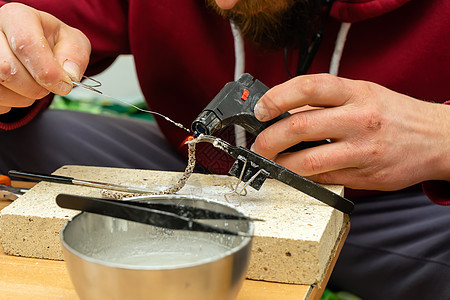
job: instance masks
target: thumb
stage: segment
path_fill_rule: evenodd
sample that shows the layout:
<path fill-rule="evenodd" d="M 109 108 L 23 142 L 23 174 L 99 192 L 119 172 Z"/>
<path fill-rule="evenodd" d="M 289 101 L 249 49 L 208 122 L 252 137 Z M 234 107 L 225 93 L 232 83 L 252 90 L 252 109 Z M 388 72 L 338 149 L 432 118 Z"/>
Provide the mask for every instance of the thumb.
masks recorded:
<path fill-rule="evenodd" d="M 81 78 L 87 67 L 89 60 L 91 49 L 90 43 L 86 36 L 81 31 L 63 24 L 61 27 L 58 39 L 53 50 L 56 61 L 60 64 L 71 80 L 78 82 Z"/>

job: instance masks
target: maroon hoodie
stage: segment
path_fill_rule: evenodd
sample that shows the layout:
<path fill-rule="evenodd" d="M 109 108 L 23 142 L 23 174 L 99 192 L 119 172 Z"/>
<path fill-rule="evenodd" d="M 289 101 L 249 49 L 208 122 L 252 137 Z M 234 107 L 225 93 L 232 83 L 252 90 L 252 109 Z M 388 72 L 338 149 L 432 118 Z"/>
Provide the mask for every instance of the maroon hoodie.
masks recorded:
<path fill-rule="evenodd" d="M 120 54 L 133 54 L 141 88 L 150 109 L 164 114 L 188 127 L 190 123 L 223 86 L 227 82 L 233 80 L 234 68 L 234 45 L 229 23 L 207 8 L 202 0 L 181 0 L 161 1 L 139 0 L 67 0 L 63 1 L 45 0 L 25 0 L 17 1 L 51 13 L 70 25 L 83 31 L 91 41 L 93 51 L 88 74 L 94 74 L 104 69 Z M 325 30 L 323 42 L 311 67 L 310 73 L 328 72 L 338 30 L 342 22 L 352 22 L 340 64 L 339 75 L 346 78 L 366 80 L 380 84 L 398 92 L 420 99 L 444 103 L 448 98 L 448 83 L 450 76 L 450 0 L 339 0 L 334 3 L 330 18 Z M 285 71 L 283 51 L 261 51 L 246 43 L 245 49 L 246 71 L 270 87 L 290 79 Z M 424 188 L 432 200 L 441 204 L 450 204 L 450 182 L 435 182 L 424 183 Z M 25 124 L 35 116 L 37 112 L 48 105 L 50 97 L 35 103 L 27 115 L 8 122 L 0 122 L 0 129 L 10 130 Z M 161 130 L 175 148 L 186 138 L 186 132 L 158 119 Z M 297 63 L 294 58 L 288 63 L 293 72 Z M 225 166 L 211 165 L 212 170 L 223 171 Z M 221 160 L 210 160 L 209 164 L 217 163 Z M 289 57 L 298 57 L 293 50 Z M 199 160 L 205 162 L 208 158 L 203 157 Z"/>

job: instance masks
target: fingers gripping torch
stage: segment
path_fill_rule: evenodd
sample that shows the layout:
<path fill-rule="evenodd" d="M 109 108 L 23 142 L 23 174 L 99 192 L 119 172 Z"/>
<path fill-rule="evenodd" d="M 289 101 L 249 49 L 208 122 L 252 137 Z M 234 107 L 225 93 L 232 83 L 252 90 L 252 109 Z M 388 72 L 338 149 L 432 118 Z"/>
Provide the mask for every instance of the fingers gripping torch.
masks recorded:
<path fill-rule="evenodd" d="M 268 122 L 261 122 L 255 118 L 254 109 L 257 102 L 269 89 L 269 88 L 249 74 L 244 74 L 236 81 L 227 83 L 192 123 L 191 129 L 201 142 L 208 142 L 237 160 L 228 172 L 243 181 L 248 185 L 259 190 L 267 177 L 271 177 L 307 194 L 345 213 L 349 214 L 353 211 L 354 205 L 351 201 L 289 170 L 278 164 L 243 147 L 232 145 L 214 136 L 216 132 L 230 125 L 238 124 L 251 134 L 256 136 L 263 130 L 277 121 L 291 115 L 287 112 Z M 329 142 L 325 141 L 314 141 L 312 142 L 302 142 L 284 151 L 287 152 L 298 151 L 302 149 L 320 145 Z"/>
<path fill-rule="evenodd" d="M 252 75 L 245 73 L 236 81 L 227 83 L 224 87 L 203 110 L 199 115 L 192 123 L 192 128 L 195 137 L 201 134 L 208 135 L 213 135 L 218 131 L 225 128 L 230 125 L 236 124 L 244 128 L 246 131 L 255 136 L 269 126 L 290 115 L 288 112 L 284 113 L 270 121 L 264 122 L 257 120 L 254 114 L 254 109 L 257 102 L 269 89 L 268 87 L 258 80 L 254 79 Z M 282 152 L 293 152 L 327 143 L 327 141 L 304 141 L 287 149 Z"/>

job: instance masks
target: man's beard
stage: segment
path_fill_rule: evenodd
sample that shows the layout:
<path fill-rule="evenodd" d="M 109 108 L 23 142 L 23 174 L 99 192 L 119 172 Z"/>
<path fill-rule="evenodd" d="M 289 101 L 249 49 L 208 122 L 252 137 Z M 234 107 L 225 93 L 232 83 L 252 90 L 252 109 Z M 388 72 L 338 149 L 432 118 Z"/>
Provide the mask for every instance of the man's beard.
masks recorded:
<path fill-rule="evenodd" d="M 244 38 L 259 47 L 274 50 L 286 47 L 298 48 L 306 46 L 312 34 L 317 29 L 317 20 L 320 13 L 320 0 L 241 0 L 231 10 L 224 10 L 217 6 L 214 0 L 206 0 L 207 4 L 213 8 L 222 16 L 233 21 L 240 29 Z"/>

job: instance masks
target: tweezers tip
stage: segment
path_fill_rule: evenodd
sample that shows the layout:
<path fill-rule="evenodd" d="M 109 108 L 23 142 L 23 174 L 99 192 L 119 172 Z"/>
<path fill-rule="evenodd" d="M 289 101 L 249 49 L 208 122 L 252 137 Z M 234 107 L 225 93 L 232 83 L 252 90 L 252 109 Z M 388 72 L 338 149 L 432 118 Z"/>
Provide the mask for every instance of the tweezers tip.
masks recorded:
<path fill-rule="evenodd" d="M 237 236 L 246 237 L 250 237 L 250 238 L 254 236 L 255 235 L 243 232 L 236 232 Z"/>
<path fill-rule="evenodd" d="M 265 220 L 264 219 L 256 218 L 249 218 L 250 221 L 265 222 Z"/>

